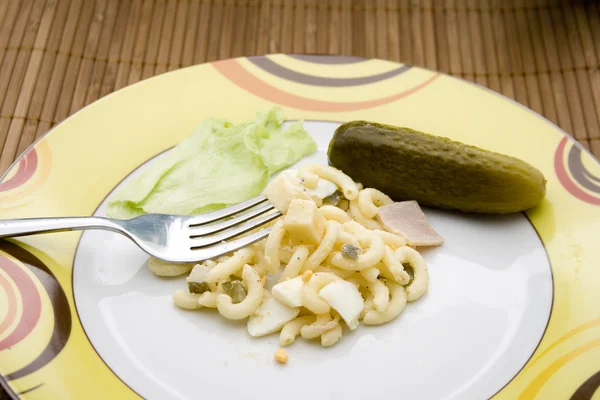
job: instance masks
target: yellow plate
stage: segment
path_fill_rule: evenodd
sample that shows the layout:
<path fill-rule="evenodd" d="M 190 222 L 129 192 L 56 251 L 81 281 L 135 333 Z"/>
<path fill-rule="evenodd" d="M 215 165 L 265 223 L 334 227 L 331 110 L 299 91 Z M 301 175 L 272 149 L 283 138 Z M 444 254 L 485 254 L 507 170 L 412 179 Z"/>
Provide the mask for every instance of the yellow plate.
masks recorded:
<path fill-rule="evenodd" d="M 263 57 L 240 58 L 196 66 L 161 75 L 116 92 L 83 109 L 52 130 L 21 156 L 0 182 L 0 218 L 93 215 L 109 193 L 136 168 L 190 134 L 198 122 L 212 116 L 239 122 L 274 103 L 283 107 L 288 119 L 337 122 L 361 119 L 415 128 L 520 158 L 539 168 L 548 179 L 546 201 L 526 214 L 541 239 L 551 264 L 553 281 L 550 318 L 536 348 L 522 367 L 509 372 L 512 378 L 490 392 L 498 399 L 559 398 L 600 399 L 600 184 L 600 164 L 574 140 L 539 115 L 487 89 L 431 71 L 385 61 L 329 56 L 272 55 Z M 81 233 L 60 233 L 0 242 L 0 372 L 2 385 L 16 398 L 36 399 L 51 398 L 139 398 L 137 378 L 120 377 L 107 366 L 84 331 L 74 298 L 73 265 Z M 311 377 L 300 378 L 298 385 L 310 385 Z M 401 383 L 394 397 L 403 396 Z M 231 382 L 235 382 L 237 369 L 232 370 Z M 265 391 L 271 382 L 260 382 Z M 98 244 L 98 251 L 111 251 Z M 341 388 L 331 398 L 344 394 Z M 245 396 L 259 395 L 255 390 Z"/>

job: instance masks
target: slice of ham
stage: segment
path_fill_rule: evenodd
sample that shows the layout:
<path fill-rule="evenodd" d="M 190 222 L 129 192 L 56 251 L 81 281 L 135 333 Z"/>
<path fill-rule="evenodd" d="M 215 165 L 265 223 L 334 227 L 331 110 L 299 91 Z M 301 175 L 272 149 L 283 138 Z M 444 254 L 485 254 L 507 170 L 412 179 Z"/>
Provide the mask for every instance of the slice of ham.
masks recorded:
<path fill-rule="evenodd" d="M 444 240 L 430 225 L 427 220 L 425 215 L 416 201 L 405 201 L 403 202 L 396 202 L 385 206 L 379 207 L 378 211 L 377 218 L 386 230 L 393 233 L 404 237 L 410 246 L 435 246 L 443 244 Z"/>

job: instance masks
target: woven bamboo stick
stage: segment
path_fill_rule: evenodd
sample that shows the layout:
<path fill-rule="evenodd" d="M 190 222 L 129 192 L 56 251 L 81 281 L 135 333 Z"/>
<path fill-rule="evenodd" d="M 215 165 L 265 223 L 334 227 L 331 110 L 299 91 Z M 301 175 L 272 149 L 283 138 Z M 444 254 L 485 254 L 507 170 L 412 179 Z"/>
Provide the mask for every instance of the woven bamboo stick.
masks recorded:
<path fill-rule="evenodd" d="M 29 109 L 35 86 L 40 70 L 44 52 L 43 51 L 49 38 L 50 32 L 55 15 L 57 6 L 57 3 L 48 3 L 43 9 L 36 34 L 33 44 L 33 49 L 28 60 L 27 67 L 24 78 L 19 90 L 19 96 L 15 108 L 13 112 L 13 116 L 19 118 L 25 118 Z M 21 50 L 23 53 L 25 50 Z"/>
<path fill-rule="evenodd" d="M 593 34 L 592 34 L 595 39 L 593 42 L 595 49 L 596 56 L 600 58 L 600 40 L 597 39 L 600 38 L 600 4 L 597 2 L 586 2 L 585 5 L 586 9 L 586 13 L 590 21 L 590 26 L 592 30 Z"/>
<path fill-rule="evenodd" d="M 218 1 L 213 4 L 211 8 L 210 25 L 210 29 L 208 35 L 208 45 L 206 57 L 206 61 L 210 62 L 215 61 L 219 59 L 219 52 L 221 36 L 222 34 L 221 29 L 223 29 L 223 3 Z"/>
<path fill-rule="evenodd" d="M 317 53 L 317 28 L 318 22 L 316 4 L 316 0 L 306 0 L 305 24 L 304 47 L 304 52 L 313 54 Z"/>
<path fill-rule="evenodd" d="M 600 124 L 600 69 L 596 68 L 600 58 L 600 53 L 594 52 L 594 44 L 598 45 L 598 36 L 595 36 L 592 28 L 593 24 L 600 24 L 599 13 L 588 12 L 583 5 L 579 5 L 575 10 L 576 18 L 584 50 L 584 55 L 588 77 L 590 81 L 590 89 L 592 93 L 593 101 L 593 106 L 596 116 L 595 121 Z M 591 128 L 589 132 L 600 137 L 600 128 L 595 129 Z M 600 35 L 600 30 L 597 34 Z"/>
<path fill-rule="evenodd" d="M 400 61 L 409 64 L 414 64 L 413 50 L 414 44 L 414 39 L 412 35 L 412 31 L 410 13 L 410 0 L 400 0 L 397 4 L 396 10 L 392 11 L 398 14 L 398 18 L 400 31 Z M 384 54 L 381 58 L 385 58 Z"/>
<path fill-rule="evenodd" d="M 272 32 L 277 34 L 272 43 L 270 43 L 270 53 L 288 53 L 292 51 L 293 37 L 293 11 L 292 4 L 288 4 L 283 0 L 271 0 L 270 11 L 273 24 L 277 18 L 280 21 L 276 25 L 280 28 Z"/>
<path fill-rule="evenodd" d="M 191 5 L 187 2 L 178 2 L 177 5 L 176 15 L 174 24 L 172 41 L 172 45 L 170 49 L 168 49 L 169 53 L 169 57 L 167 70 L 171 71 L 181 67 L 182 58 L 185 34 L 187 26 L 188 8 Z"/>
<path fill-rule="evenodd" d="M 128 27 L 127 22 L 130 16 L 130 11 L 134 13 L 133 7 L 136 2 L 120 2 L 117 13 L 117 17 L 108 53 L 108 57 L 103 77 L 98 96 L 102 97 L 117 89 L 117 76 L 120 65 L 120 57 L 125 45 L 133 36 L 132 34 L 128 35 Z"/>
<path fill-rule="evenodd" d="M 362 28 L 364 39 L 364 56 L 370 58 L 377 58 L 379 55 L 379 51 L 378 44 L 376 40 L 375 30 L 376 22 L 375 18 L 376 12 L 376 3 L 374 7 L 369 7 L 362 11 L 362 8 L 358 8 L 357 14 L 362 15 L 363 18 L 357 17 L 361 19 Z M 381 38 L 380 41 L 384 41 Z"/>
<path fill-rule="evenodd" d="M 436 57 L 437 61 L 437 69 L 446 73 L 450 71 L 450 67 L 448 41 L 446 23 L 446 11 L 441 7 L 436 7 L 434 10 L 434 22 L 433 27 L 435 34 Z M 436 0 L 431 0 L 432 4 Z"/>
<path fill-rule="evenodd" d="M 33 52 L 30 48 L 35 45 L 43 47 L 46 43 L 56 8 L 56 3 L 45 7 L 45 1 L 36 1 L 33 6 L 25 35 L 22 42 L 24 48 L 19 50 L 7 95 L 0 112 L 3 116 L 11 113 L 13 117 L 9 126 L 3 148 L 0 154 L 0 170 L 6 170 L 16 156 L 16 152 L 25 123 L 25 118 L 29 104 L 35 85 L 36 78 L 41 64 L 43 52 L 39 51 Z"/>
<path fill-rule="evenodd" d="M 217 54 L 218 59 L 226 59 L 232 57 L 232 48 L 234 44 L 233 36 L 236 25 L 245 24 L 245 20 L 235 20 L 235 8 L 232 2 L 226 2 L 223 7 L 222 26 L 219 42 L 220 42 Z"/>
<path fill-rule="evenodd" d="M 52 74 L 40 117 L 40 121 L 36 133 L 36 138 L 38 138 L 52 126 L 56 120 L 56 112 L 61 91 L 68 64 L 69 55 L 74 39 L 74 37 L 82 11 L 82 0 L 71 0 L 71 2 L 65 24 L 64 30 L 61 37 L 53 69 Z"/>
<path fill-rule="evenodd" d="M 531 37 L 532 47 L 532 52 L 534 60 L 534 69 L 540 92 L 543 113 L 551 122 L 558 123 L 558 117 L 554 98 L 552 90 L 551 78 L 547 66 L 547 60 L 544 42 L 538 10 L 526 10 L 528 32 Z"/>
<path fill-rule="evenodd" d="M 13 80 L 13 71 L 17 62 L 20 46 L 27 47 L 33 45 L 33 38 L 30 33 L 28 36 L 29 44 L 25 40 L 25 34 L 28 20 L 30 20 L 30 15 L 33 5 L 33 0 L 24 1 L 23 7 L 17 17 L 9 38 L 8 45 L 9 46 L 0 65 L 0 102 L 2 102 L 2 106 L 0 109 L 0 116 L 10 116 L 12 112 L 12 105 L 6 104 L 8 91 L 9 86 Z M 12 99 L 16 100 L 16 94 L 13 89 L 10 100 Z M 17 75 L 24 71 L 16 71 Z M 1 135 L 0 137 L 6 137 Z"/>
<path fill-rule="evenodd" d="M 558 58 L 558 51 L 556 47 L 555 36 L 552 26 L 549 10 L 539 9 L 537 12 L 541 27 L 542 45 L 545 51 L 546 56 L 544 65 L 552 72 L 549 73 L 550 89 L 547 94 L 553 98 L 556 107 L 557 121 L 560 126 L 567 131 L 572 132 L 572 125 L 567 103 L 564 82 L 562 75 L 559 71 L 560 65 Z"/>
<path fill-rule="evenodd" d="M 257 54 L 264 54 L 278 51 L 278 42 L 280 35 L 280 8 L 271 9 L 271 0 L 267 0 L 260 3 L 257 20 L 258 33 L 255 38 L 256 42 L 252 53 Z"/>
<path fill-rule="evenodd" d="M 421 66 L 425 66 L 426 62 L 424 44 L 422 22 L 424 11 L 418 7 L 412 6 L 410 10 L 411 33 L 412 51 L 413 49 L 412 62 L 413 64 Z"/>
<path fill-rule="evenodd" d="M 94 59 L 99 46 L 102 30 L 104 23 L 107 4 L 108 0 L 97 0 L 92 19 L 85 44 L 82 52 L 74 52 L 74 57 L 81 59 L 77 76 L 77 80 L 74 84 L 74 91 L 70 107 L 69 113 L 72 114 L 82 108 L 85 104 L 86 93 L 91 80 L 94 63 Z"/>
<path fill-rule="evenodd" d="M 170 50 L 173 46 L 173 39 L 174 27 L 177 10 L 177 0 L 168 0 L 166 7 L 162 24 L 161 36 L 159 42 L 155 68 L 152 75 L 157 75 L 166 72 L 169 64 Z"/>
<path fill-rule="evenodd" d="M 574 71 L 572 69 L 574 65 L 571 52 L 571 45 L 568 39 L 568 31 L 564 23 L 564 19 L 559 8 L 553 8 L 549 10 L 555 34 L 558 64 L 564 71 L 560 74 L 563 76 L 566 93 L 567 107 L 567 112 L 569 112 L 572 124 L 572 128 L 569 132 L 577 139 L 584 140 L 588 137 L 584 119 L 581 100 Z"/>
<path fill-rule="evenodd" d="M 488 77 L 488 87 L 496 91 L 500 92 L 501 90 L 500 80 L 498 66 L 498 61 L 495 48 L 495 41 L 492 22 L 492 14 L 490 0 L 482 0 L 481 3 L 482 8 L 481 17 L 481 33 L 483 44 L 483 48 L 485 55 L 485 66 Z"/>
<path fill-rule="evenodd" d="M 121 48 L 118 58 L 117 68 L 114 86 L 114 89 L 117 90 L 127 85 L 129 77 L 130 70 L 138 28 L 140 21 L 142 4 L 142 0 L 132 0 L 130 6 Z"/>
<path fill-rule="evenodd" d="M 520 44 L 518 34 L 518 29 L 516 21 L 516 15 L 514 8 L 509 10 L 503 11 L 506 43 L 508 49 L 507 58 L 507 66 L 509 75 L 512 79 L 515 100 L 523 104 L 528 105 L 528 101 L 527 90 L 523 73 L 523 62 L 520 49 Z"/>
<path fill-rule="evenodd" d="M 138 28 L 134 46 L 133 49 L 132 62 L 129 70 L 128 83 L 129 84 L 135 83 L 141 79 L 145 53 L 148 46 L 149 37 L 155 0 L 144 0 L 141 11 L 140 22 Z"/>
<path fill-rule="evenodd" d="M 510 52 L 508 39 L 504 22 L 504 12 L 502 6 L 503 2 L 500 0 L 496 0 L 491 3 L 493 5 L 492 10 L 492 19 L 494 38 L 499 70 L 504 72 L 500 77 L 500 87 L 503 94 L 515 100 L 515 93 L 510 61 L 509 50 Z"/>
<path fill-rule="evenodd" d="M 463 70 L 464 54 L 461 54 L 461 44 L 459 38 L 459 26 L 463 22 L 458 20 L 458 15 L 456 9 L 455 0 L 446 0 L 445 4 L 446 8 L 446 34 L 448 42 L 448 48 L 449 72 L 454 75 L 461 76 Z"/>
<path fill-rule="evenodd" d="M 44 103 L 47 98 L 55 64 L 57 57 L 61 38 L 66 27 L 66 22 L 71 4 L 71 1 L 63 1 L 58 3 L 54 16 L 48 39 L 46 43 L 40 68 L 38 73 L 34 90 L 30 100 L 26 118 L 25 125 L 18 144 L 16 154 L 20 154 L 25 151 L 30 144 L 35 140 L 39 125 Z"/>
<path fill-rule="evenodd" d="M 332 54 L 342 54 L 341 45 L 341 41 L 346 40 L 342 31 L 342 9 L 339 0 L 332 0 L 330 4 L 332 6 L 329 10 L 328 26 L 326 27 L 327 43 L 327 53 Z"/>
<path fill-rule="evenodd" d="M 515 16 L 516 19 L 515 24 L 517 28 L 516 35 L 522 63 L 521 67 L 524 77 L 528 100 L 527 104 L 530 108 L 539 113 L 543 112 L 538 79 L 535 73 L 536 69 L 531 37 L 528 28 L 527 16 L 525 12 L 517 12 Z M 526 4 L 525 0 L 517 0 L 512 3 L 516 7 L 520 7 L 524 8 Z"/>
<path fill-rule="evenodd" d="M 259 20 L 261 9 L 260 5 L 257 0 L 253 0 L 248 3 L 248 8 L 246 12 L 246 24 L 242 41 L 243 45 L 241 55 L 246 55 L 248 56 L 257 54 L 257 46 L 259 31 Z"/>
<path fill-rule="evenodd" d="M 204 62 L 207 58 L 208 40 L 209 42 L 210 23 L 212 14 L 211 5 L 207 2 L 203 2 L 200 11 L 200 15 L 197 32 L 195 44 L 196 48 L 194 54 L 194 63 L 197 64 Z"/>
<path fill-rule="evenodd" d="M 181 59 L 181 66 L 186 67 L 192 65 L 194 62 L 194 57 L 195 43 L 200 13 L 200 2 L 190 2 L 186 11 L 186 15 L 185 30 L 183 35 L 183 39 Z"/>
<path fill-rule="evenodd" d="M 96 54 L 93 61 L 92 69 L 83 106 L 89 104 L 101 97 L 101 90 L 102 84 L 106 71 L 111 46 L 120 46 L 120 40 L 115 40 L 114 33 L 117 23 L 117 19 L 120 10 L 124 15 L 123 3 L 116 0 L 109 0 L 105 11 L 102 15 L 102 27 Z M 112 90 L 112 84 L 110 89 Z"/>
<path fill-rule="evenodd" d="M 459 74 L 461 70 L 461 61 L 459 51 L 460 51 L 459 47 L 456 16 L 456 8 L 453 0 L 445 0 L 442 8 L 441 3 L 438 11 L 436 8 L 436 12 L 438 19 L 441 17 L 443 21 L 443 25 L 439 30 L 439 35 L 441 35 L 445 38 L 440 42 L 440 49 L 444 49 L 442 58 L 444 67 L 441 69 L 445 72 L 452 74 Z"/>
<path fill-rule="evenodd" d="M 231 23 L 233 30 L 231 39 L 232 41 L 231 46 L 231 50 L 228 57 L 240 57 L 244 55 L 244 40 L 246 36 L 248 21 L 248 4 L 236 7 L 232 7 L 233 22 Z M 227 30 L 224 27 L 223 31 Z M 220 58 L 226 58 L 225 56 Z"/>
<path fill-rule="evenodd" d="M 292 48 L 292 53 L 304 53 L 305 41 L 305 11 L 306 9 L 304 0 L 295 0 L 294 5 L 293 30 L 291 34 L 293 35 Z"/>
<path fill-rule="evenodd" d="M 577 23 L 573 7 L 568 7 L 564 6 L 562 9 L 563 22 L 562 27 L 566 29 L 568 33 L 568 42 L 567 44 L 570 49 L 573 63 L 574 72 L 578 90 L 578 97 L 581 103 L 581 109 L 585 126 L 586 139 L 590 138 L 592 132 L 599 132 L 600 128 L 598 121 L 594 104 L 594 100 L 591 88 L 591 82 L 586 70 L 587 64 L 583 49 L 582 38 L 580 34 L 580 29 L 577 29 Z"/>
<path fill-rule="evenodd" d="M 53 120 L 57 122 L 66 118 L 70 113 L 70 109 L 74 99 L 77 88 L 76 83 L 82 59 L 82 55 L 85 49 L 88 34 L 91 30 L 92 21 L 94 16 L 95 3 L 89 1 L 82 1 L 83 7 L 77 25 L 71 47 L 65 50 L 69 55 L 63 81 L 60 90 Z M 76 109 L 76 106 L 72 108 Z"/>
<path fill-rule="evenodd" d="M 364 8 L 360 8 L 361 2 L 357 0 L 352 2 L 352 7 L 350 7 L 351 17 L 350 21 L 352 33 L 352 54 L 362 57 L 366 57 L 367 52 L 366 51 L 367 43 L 365 34 L 366 28 L 366 16 L 364 12 Z"/>
<path fill-rule="evenodd" d="M 8 2 L 3 2 L 6 8 L 4 10 L 4 15 L 2 19 L 2 25 L 0 25 L 0 66 L 4 60 L 6 53 L 9 41 L 11 37 L 11 33 L 17 21 L 17 14 L 21 6 L 27 5 L 27 3 L 23 1 L 6 1 Z M 24 9 L 21 13 L 25 13 Z"/>
<path fill-rule="evenodd" d="M 340 42 L 340 54 L 347 55 L 352 55 L 353 46 L 354 40 L 353 41 L 354 33 L 352 25 L 351 0 L 340 0 L 341 6 L 340 31 L 341 35 Z"/>
<path fill-rule="evenodd" d="M 146 49 L 143 59 L 142 69 L 141 73 L 140 80 L 146 79 L 154 75 L 154 71 L 156 66 L 160 41 L 166 9 L 166 0 L 156 0 L 153 11 Z"/>
<path fill-rule="evenodd" d="M 469 9 L 468 10 L 465 4 L 465 7 L 459 7 L 457 12 L 460 44 L 460 52 L 462 60 L 462 77 L 467 80 L 471 81 L 475 81 L 475 75 L 474 58 L 475 58 L 472 41 L 476 38 L 470 37 L 470 29 L 469 25 L 471 17 L 476 12 Z"/>
<path fill-rule="evenodd" d="M 22 118 L 12 118 L 19 96 L 19 90 L 24 81 L 35 38 L 43 12 L 45 0 L 35 0 L 29 7 L 30 14 L 24 16 L 20 15 L 15 25 L 8 45 L 19 43 L 22 47 L 13 49 L 9 48 L 3 61 L 0 76 L 10 73 L 7 84 L 1 83 L 4 94 L 0 92 L 0 98 L 4 98 L 0 112 L 0 119 L 11 119 L 3 122 L 0 127 L 0 170 L 6 170 L 15 156 L 17 146 L 24 122 Z M 15 35 L 21 35 L 20 39 Z"/>
<path fill-rule="evenodd" d="M 282 19 L 278 42 L 280 45 L 280 51 L 284 53 L 291 53 L 293 50 L 293 42 L 294 34 L 293 29 L 294 13 L 293 2 L 286 1 L 282 3 L 281 1 L 276 1 L 272 6 L 277 8 L 282 7 L 282 13 L 281 17 Z"/>
<path fill-rule="evenodd" d="M 249 7 L 247 5 L 234 8 L 233 31 L 231 51 L 229 57 L 240 57 L 246 54 L 245 48 L 246 40 L 251 43 L 251 39 L 246 39 L 246 33 L 250 30 L 248 29 L 249 19 Z M 256 7 L 252 7 L 252 9 L 256 9 Z"/>
<path fill-rule="evenodd" d="M 593 139 L 591 140 L 590 141 L 590 149 L 592 152 L 596 157 L 600 156 L 600 139 Z"/>
<path fill-rule="evenodd" d="M 378 40 L 383 40 L 383 36 L 387 42 L 387 58 L 393 61 L 402 62 L 400 51 L 400 29 L 398 12 L 387 11 L 385 12 L 386 18 L 382 26 L 386 27 L 385 32 L 378 32 Z M 397 0 L 387 0 L 386 7 L 388 10 L 397 6 Z M 378 24 L 382 24 L 381 23 L 378 19 Z"/>
<path fill-rule="evenodd" d="M 481 34 L 482 30 L 482 12 L 480 8 L 478 12 L 473 11 L 468 13 L 470 42 L 473 56 L 473 70 L 475 82 L 486 87 L 488 83 L 487 76 L 485 69 L 485 54 L 483 48 L 483 39 Z M 470 0 L 467 4 L 469 8 L 473 10 L 478 9 L 478 4 L 477 0 Z"/>
<path fill-rule="evenodd" d="M 423 12 L 422 27 L 422 34 L 424 38 L 424 49 L 425 61 L 424 66 L 434 70 L 438 69 L 438 59 L 436 51 L 436 42 L 435 44 L 436 37 L 434 25 L 434 13 L 432 9 L 431 2 L 433 0 L 423 0 L 422 4 L 425 8 Z"/>
<path fill-rule="evenodd" d="M 329 46 L 329 23 L 333 10 L 329 9 L 324 2 L 319 2 L 316 10 L 317 14 L 316 39 L 316 52 L 320 54 L 327 54 Z"/>
<path fill-rule="evenodd" d="M 552 25 L 552 21 L 549 9 L 538 9 L 538 17 L 540 20 L 543 45 L 545 50 L 547 67 L 550 71 L 550 80 L 552 91 L 548 94 L 553 97 L 556 107 L 558 122 L 561 127 L 567 131 L 572 132 L 573 128 L 567 100 L 567 96 L 563 76 L 560 72 L 560 64 L 556 42 L 555 33 Z"/>
<path fill-rule="evenodd" d="M 9 7 L 9 2 L 5 1 L 0 3 L 0 26 L 8 21 L 5 20 Z"/>
<path fill-rule="evenodd" d="M 386 9 L 386 0 L 378 0 L 371 11 L 366 12 L 366 16 L 367 30 L 366 34 L 369 45 L 367 49 L 367 57 L 384 58 L 388 53 L 388 39 L 386 33 L 387 23 L 386 25 L 387 15 L 393 13 Z"/>

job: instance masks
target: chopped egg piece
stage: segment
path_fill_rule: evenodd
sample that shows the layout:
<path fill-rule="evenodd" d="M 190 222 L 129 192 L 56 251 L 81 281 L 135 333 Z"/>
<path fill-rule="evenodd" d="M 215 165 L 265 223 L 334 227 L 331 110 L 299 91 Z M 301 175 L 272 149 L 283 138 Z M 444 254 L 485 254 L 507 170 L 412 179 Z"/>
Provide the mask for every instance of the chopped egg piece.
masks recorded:
<path fill-rule="evenodd" d="M 308 190 L 302 186 L 301 182 L 297 177 L 297 171 L 289 170 L 280 173 L 266 188 L 263 193 L 272 204 L 282 213 L 286 213 L 291 202 L 295 198 L 305 199 L 307 200 L 311 198 Z"/>
<path fill-rule="evenodd" d="M 289 206 L 292 200 L 296 198 L 308 200 L 313 200 L 321 205 L 323 199 L 335 193 L 338 189 L 337 185 L 330 181 L 323 179 L 319 179 L 315 188 L 313 189 L 306 187 L 298 176 L 297 170 L 287 170 L 280 173 L 265 189 L 263 193 L 278 210 L 283 213 L 287 212 Z"/>
<path fill-rule="evenodd" d="M 292 241 L 298 244 L 309 244 L 318 245 L 323 238 L 326 228 L 326 220 L 320 212 L 317 206 L 313 201 L 309 200 L 293 199 L 289 205 L 288 211 L 283 220 L 284 227 Z"/>
<path fill-rule="evenodd" d="M 319 179 L 316 187 L 312 191 L 317 198 L 324 199 L 334 194 L 338 189 L 337 185 L 330 181 L 323 179 Z"/>
<path fill-rule="evenodd" d="M 427 220 L 425 215 L 416 201 L 402 201 L 379 207 L 377 217 L 385 229 L 385 230 L 404 237 L 410 246 L 434 246 L 443 244 L 444 240 L 430 225 Z"/>
<path fill-rule="evenodd" d="M 338 280 L 327 285 L 322 289 L 320 290 L 319 294 L 333 309 L 337 311 L 344 320 L 350 329 L 353 330 L 358 327 L 358 320 L 364 306 L 364 301 L 357 287 L 348 281 Z"/>
<path fill-rule="evenodd" d="M 271 291 L 274 298 L 280 302 L 290 307 L 302 307 L 302 289 L 304 282 L 301 275 L 297 277 L 284 281 L 273 286 Z"/>
<path fill-rule="evenodd" d="M 299 308 L 293 308 L 281 303 L 273 297 L 267 296 L 258 309 L 248 320 L 247 327 L 249 334 L 253 337 L 260 337 L 278 331 L 288 322 L 296 318 L 299 313 Z"/>

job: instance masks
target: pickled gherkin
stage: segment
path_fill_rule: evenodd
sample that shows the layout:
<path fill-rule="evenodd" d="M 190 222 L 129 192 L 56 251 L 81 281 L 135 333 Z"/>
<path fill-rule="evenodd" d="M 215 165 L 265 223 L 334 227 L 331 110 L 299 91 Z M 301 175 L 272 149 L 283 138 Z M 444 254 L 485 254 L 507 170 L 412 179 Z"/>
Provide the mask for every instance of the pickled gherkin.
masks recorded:
<path fill-rule="evenodd" d="M 224 282 L 222 285 L 223 292 L 231 297 L 233 304 L 237 304 L 244 300 L 247 295 L 247 291 L 243 284 L 242 280 L 233 279 L 230 281 Z"/>
<path fill-rule="evenodd" d="M 410 129 L 363 121 L 352 121 L 338 127 L 328 149 L 329 163 L 365 186 L 379 189 L 396 201 L 415 200 L 424 205 L 467 212 L 490 213 L 506 213 L 522 211 L 535 206 L 544 198 L 546 190 L 546 180 L 538 169 L 519 159 Z"/>
<path fill-rule="evenodd" d="M 196 282 L 188 281 L 188 289 L 190 293 L 195 294 L 201 294 L 205 292 L 210 290 L 208 284 L 204 282 L 200 283 Z"/>

